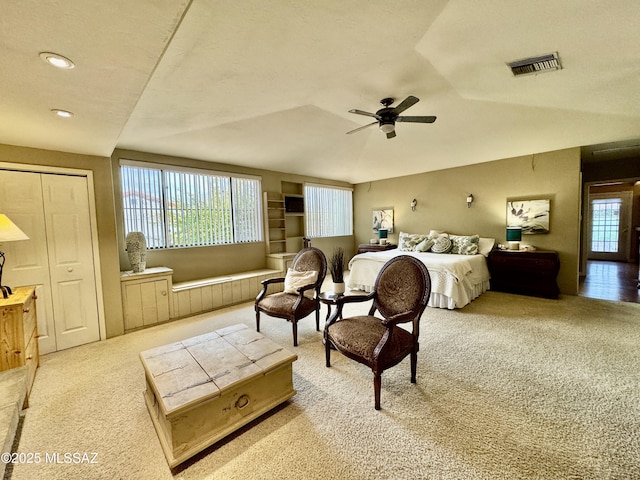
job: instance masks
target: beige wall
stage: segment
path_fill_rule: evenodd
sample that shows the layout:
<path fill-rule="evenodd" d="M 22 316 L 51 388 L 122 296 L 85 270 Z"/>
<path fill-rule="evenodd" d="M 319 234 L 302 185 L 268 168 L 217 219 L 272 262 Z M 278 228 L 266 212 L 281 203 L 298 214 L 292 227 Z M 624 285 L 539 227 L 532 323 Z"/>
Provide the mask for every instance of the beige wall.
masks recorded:
<path fill-rule="evenodd" d="M 68 168 L 86 170 L 93 171 L 100 262 L 101 278 L 105 308 L 104 312 L 107 338 L 124 333 L 121 303 L 120 282 L 120 271 L 116 238 L 114 201 L 113 196 L 113 183 L 111 173 L 111 160 L 107 158 L 19 147 L 0 145 L 0 162 L 6 162 L 39 166 Z"/>
<path fill-rule="evenodd" d="M 372 210 L 385 207 L 393 207 L 395 220 L 394 233 L 389 235 L 393 243 L 397 242 L 398 232 L 425 233 L 432 229 L 458 234 L 478 234 L 484 237 L 492 237 L 501 243 L 505 243 L 506 199 L 547 197 L 551 199 L 550 233 L 543 235 L 525 235 L 522 241 L 543 249 L 551 249 L 559 252 L 561 266 L 558 281 L 561 292 L 567 294 L 577 294 L 578 288 L 580 197 L 581 193 L 580 162 L 580 149 L 576 148 L 490 162 L 356 185 L 354 199 L 355 236 L 356 243 L 366 243 L 372 236 Z M 472 207 L 467 209 L 466 198 L 469 193 L 474 195 Z M 416 210 L 411 212 L 410 203 L 414 197 L 418 202 Z"/>

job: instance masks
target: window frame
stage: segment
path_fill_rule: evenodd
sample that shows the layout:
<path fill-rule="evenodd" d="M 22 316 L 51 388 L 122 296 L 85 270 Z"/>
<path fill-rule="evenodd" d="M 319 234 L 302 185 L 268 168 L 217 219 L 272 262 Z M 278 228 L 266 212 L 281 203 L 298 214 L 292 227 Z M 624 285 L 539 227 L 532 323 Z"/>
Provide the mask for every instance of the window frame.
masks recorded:
<path fill-rule="evenodd" d="M 124 159 L 120 159 L 119 164 L 120 186 L 120 193 L 122 201 L 121 209 L 123 229 L 125 237 L 130 232 L 127 228 L 127 210 L 125 196 L 125 182 L 123 174 L 123 167 L 146 169 L 159 171 L 160 181 L 160 188 L 159 192 L 161 205 L 162 238 L 159 246 L 154 243 L 146 245 L 148 249 L 157 250 L 171 250 L 201 247 L 213 247 L 227 245 L 240 245 L 264 242 L 262 195 L 262 177 L 260 176 L 186 167 L 169 164 L 162 164 Z M 169 218 L 168 195 L 169 186 L 167 180 L 169 175 L 182 174 L 209 177 L 219 177 L 227 183 L 229 199 L 228 206 L 225 211 L 229 216 L 229 222 L 231 231 L 229 241 L 220 241 L 213 243 L 211 236 L 203 242 L 196 242 L 197 237 L 191 236 L 188 242 L 176 243 L 171 241 L 171 222 Z M 248 180 L 258 182 L 255 186 L 247 190 L 253 190 L 252 201 L 255 202 L 255 206 L 248 216 L 252 218 L 251 226 L 247 228 L 255 237 L 249 240 L 239 238 L 248 238 L 245 231 L 239 231 L 236 221 L 241 214 L 246 222 L 246 208 L 238 205 L 236 191 L 237 181 Z M 192 209 L 202 208 L 198 203 Z M 214 184 L 220 180 L 213 180 Z M 190 193 L 194 193 L 193 189 Z"/>
<path fill-rule="evenodd" d="M 353 197 L 353 188 L 333 185 L 304 182 L 305 213 L 305 235 L 309 238 L 326 238 L 346 236 L 353 236 L 354 228 Z M 321 232 L 322 229 L 321 222 L 316 222 L 314 226 L 311 216 L 317 216 L 337 214 L 339 215 L 340 213 L 323 210 L 320 213 L 312 212 L 310 208 L 313 208 L 313 201 L 312 196 L 308 193 L 307 188 L 324 189 L 330 191 L 345 191 L 350 193 L 349 199 L 348 226 L 347 230 L 343 231 L 337 231 Z M 334 207 L 338 205 L 337 201 L 333 202 Z"/>

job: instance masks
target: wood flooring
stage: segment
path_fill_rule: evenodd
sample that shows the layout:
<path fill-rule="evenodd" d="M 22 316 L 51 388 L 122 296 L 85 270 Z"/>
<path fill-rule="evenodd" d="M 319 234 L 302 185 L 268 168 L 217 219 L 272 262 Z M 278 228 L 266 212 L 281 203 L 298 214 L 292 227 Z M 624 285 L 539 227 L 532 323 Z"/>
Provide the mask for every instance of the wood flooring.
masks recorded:
<path fill-rule="evenodd" d="M 587 264 L 587 272 L 586 277 L 581 278 L 579 288 L 579 296 L 601 299 L 640 303 L 640 291 L 637 287 L 638 281 L 638 263 L 633 263 L 606 261 L 598 261 L 590 260 Z"/>

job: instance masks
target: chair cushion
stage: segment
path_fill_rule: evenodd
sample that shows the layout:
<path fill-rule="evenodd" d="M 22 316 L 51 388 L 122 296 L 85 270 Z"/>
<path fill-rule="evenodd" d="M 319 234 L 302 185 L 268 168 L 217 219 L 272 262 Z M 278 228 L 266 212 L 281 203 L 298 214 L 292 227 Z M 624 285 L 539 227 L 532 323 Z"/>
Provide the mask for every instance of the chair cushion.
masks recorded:
<path fill-rule="evenodd" d="M 349 353 L 349 355 L 362 363 L 372 366 L 376 363 L 384 369 L 399 363 L 404 357 L 410 353 L 413 347 L 413 337 L 411 333 L 399 327 L 393 327 L 393 331 L 390 344 L 387 345 L 380 358 L 376 359 L 374 355 L 374 350 L 387 329 L 382 323 L 380 319 L 373 316 L 356 316 L 340 320 L 328 327 L 329 335 L 338 350 Z"/>
<path fill-rule="evenodd" d="M 297 294 L 291 294 L 283 292 L 266 295 L 257 305 L 261 310 L 270 315 L 285 318 L 293 317 L 294 314 L 293 309 L 294 305 L 301 297 Z M 316 310 L 318 303 L 315 299 L 311 299 L 303 295 L 303 299 L 296 313 L 296 317 L 299 319 L 304 317 Z"/>
<path fill-rule="evenodd" d="M 315 284 L 318 278 L 318 271 L 299 271 L 289 268 L 285 277 L 284 286 L 284 293 L 296 294 L 298 293 L 297 289 L 304 286 Z M 313 298 L 315 291 L 311 289 L 304 292 L 304 295 L 310 298 Z"/>

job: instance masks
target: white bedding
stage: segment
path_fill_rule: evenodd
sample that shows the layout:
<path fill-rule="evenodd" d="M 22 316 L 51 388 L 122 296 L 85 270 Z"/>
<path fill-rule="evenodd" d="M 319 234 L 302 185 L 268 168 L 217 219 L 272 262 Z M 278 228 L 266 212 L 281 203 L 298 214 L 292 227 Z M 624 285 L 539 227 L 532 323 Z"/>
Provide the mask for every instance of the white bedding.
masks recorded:
<path fill-rule="evenodd" d="M 349 275 L 347 287 L 352 290 L 362 290 L 368 292 L 372 290 L 379 272 L 384 264 L 393 257 L 400 255 L 410 255 L 422 261 L 428 268 L 432 283 L 430 299 L 428 305 L 434 307 L 452 309 L 463 307 L 489 289 L 490 276 L 485 257 L 481 254 L 473 255 L 438 254 L 427 252 L 410 252 L 394 249 L 385 251 L 364 253 L 354 256 L 349 263 Z"/>

